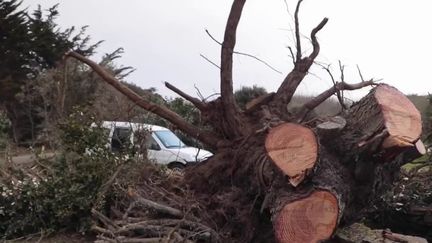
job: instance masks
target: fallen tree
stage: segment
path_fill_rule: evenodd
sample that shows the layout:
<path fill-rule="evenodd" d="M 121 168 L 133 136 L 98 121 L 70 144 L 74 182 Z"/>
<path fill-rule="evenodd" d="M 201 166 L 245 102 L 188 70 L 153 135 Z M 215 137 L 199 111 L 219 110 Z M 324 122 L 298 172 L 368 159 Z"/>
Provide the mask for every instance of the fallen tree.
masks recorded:
<path fill-rule="evenodd" d="M 328 18 L 323 19 L 311 32 L 312 52 L 303 57 L 300 35 L 298 14 L 302 0 L 298 1 L 295 16 L 296 56 L 293 55 L 294 67 L 285 78 L 277 91 L 258 98 L 247 104 L 245 110 L 240 109 L 234 100 L 232 70 L 237 28 L 246 0 L 234 0 L 228 19 L 221 51 L 220 78 L 221 97 L 209 102 L 205 102 L 186 94 L 167 82 L 167 87 L 193 104 L 200 110 L 202 119 L 213 130 L 205 130 L 188 123 L 177 114 L 167 108 L 144 99 L 123 85 L 99 65 L 75 52 L 68 52 L 65 56 L 75 58 L 87 64 L 106 81 L 141 107 L 168 120 L 185 133 L 197 139 L 215 151 L 215 156 L 187 170 L 183 183 L 192 190 L 195 198 L 210 216 L 200 222 L 205 225 L 211 225 L 220 237 L 213 238 L 234 242 L 315 242 L 330 239 L 339 225 L 348 224 L 362 217 L 374 199 L 380 196 L 391 184 L 401 165 L 425 152 L 413 145 L 418 143 L 421 131 L 421 117 L 414 105 L 397 89 L 386 84 L 375 84 L 373 80 L 347 85 L 343 80 L 306 103 L 295 112 L 288 111 L 287 106 L 318 55 L 320 48 L 316 35 L 326 25 Z M 320 118 L 308 119 L 308 113 L 332 95 L 339 95 L 341 91 L 359 89 L 368 86 L 374 86 L 368 95 L 334 118 Z M 408 152 L 412 156 L 401 156 Z"/>

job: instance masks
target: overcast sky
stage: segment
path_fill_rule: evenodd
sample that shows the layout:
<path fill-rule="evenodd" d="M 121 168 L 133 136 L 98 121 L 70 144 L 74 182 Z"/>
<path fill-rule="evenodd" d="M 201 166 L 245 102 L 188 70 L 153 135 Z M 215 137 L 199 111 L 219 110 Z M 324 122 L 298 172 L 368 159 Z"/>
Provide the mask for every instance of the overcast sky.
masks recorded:
<path fill-rule="evenodd" d="M 207 36 L 204 29 L 208 29 L 215 38 L 222 40 L 226 21 L 232 1 L 228 0 L 94 0 L 24 0 L 24 5 L 34 9 L 40 3 L 44 9 L 59 2 L 60 17 L 57 22 L 63 27 L 89 25 L 88 33 L 94 41 L 105 40 L 96 58 L 121 46 L 126 50 L 123 58 L 119 60 L 119 64 L 132 66 L 138 69 L 127 80 L 145 88 L 154 87 L 164 96 L 175 95 L 163 86 L 163 81 L 168 81 L 190 94 L 196 94 L 195 86 L 199 88 L 204 96 L 219 92 L 219 70 L 200 57 L 201 53 L 216 63 L 220 62 L 220 47 Z M 335 74 L 339 78 L 337 62 L 341 60 L 345 65 L 345 78 L 347 82 L 355 83 L 360 81 L 355 65 L 359 65 L 365 79 L 372 78 L 381 79 L 406 93 L 426 94 L 432 91 L 430 76 L 432 49 L 432 38 L 430 24 L 432 23 L 431 2 L 423 0 L 305 0 L 302 5 L 300 16 L 302 34 L 309 36 L 311 29 L 320 22 L 323 17 L 329 17 L 329 22 L 318 35 L 321 46 L 321 52 L 317 60 L 326 63 L 331 63 Z M 234 57 L 234 87 L 258 85 L 265 87 L 269 91 L 275 91 L 285 76 L 293 68 L 287 45 L 293 46 L 292 17 L 288 12 L 284 0 L 247 0 L 238 29 L 236 50 L 254 55 L 266 61 L 284 74 L 279 74 L 251 58 L 240 56 Z M 315 94 L 331 86 L 331 80 L 319 67 L 315 67 L 297 92 L 304 94 Z M 303 50 L 308 54 L 310 50 L 310 43 L 308 39 L 303 39 Z M 289 12 L 293 15 L 296 1 L 288 0 Z M 352 99 L 358 97 L 361 93 L 351 94 Z"/>

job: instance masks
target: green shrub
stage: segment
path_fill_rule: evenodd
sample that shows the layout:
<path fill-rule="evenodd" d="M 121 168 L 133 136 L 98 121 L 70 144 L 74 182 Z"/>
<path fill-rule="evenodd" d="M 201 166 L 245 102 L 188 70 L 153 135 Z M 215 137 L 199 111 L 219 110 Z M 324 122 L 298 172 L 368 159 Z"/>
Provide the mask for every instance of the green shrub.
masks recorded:
<path fill-rule="evenodd" d="M 60 125 L 62 133 L 63 150 L 57 158 L 50 161 L 42 160 L 38 163 L 43 165 L 37 174 L 30 175 L 25 170 L 13 170 L 9 172 L 15 179 L 0 178 L 0 234 L 7 238 L 42 231 L 53 231 L 65 228 L 83 232 L 89 229 L 91 216 L 90 212 L 91 208 L 96 207 L 100 210 L 106 209 L 113 195 L 111 190 L 106 190 L 105 184 L 112 176 L 119 166 L 129 162 L 133 166 L 133 161 L 126 162 L 120 158 L 125 157 L 120 155 L 115 156 L 105 146 L 107 141 L 106 132 L 103 128 L 89 126 L 93 121 L 89 115 L 85 112 L 78 111 L 71 115 L 68 120 Z"/>

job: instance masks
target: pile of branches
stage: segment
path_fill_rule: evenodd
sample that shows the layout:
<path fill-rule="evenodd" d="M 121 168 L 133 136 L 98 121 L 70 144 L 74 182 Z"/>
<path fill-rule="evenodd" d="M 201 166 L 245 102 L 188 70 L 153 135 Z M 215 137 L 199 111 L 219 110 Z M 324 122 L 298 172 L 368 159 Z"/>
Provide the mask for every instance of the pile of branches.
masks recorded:
<path fill-rule="evenodd" d="M 377 227 L 389 227 L 399 232 L 407 234 L 421 235 L 432 242 L 432 233 L 430 230 L 432 226 L 432 162 L 429 158 L 427 161 L 417 161 L 417 163 L 412 163 L 413 168 L 409 170 L 402 170 L 401 174 L 395 182 L 392 187 L 378 202 L 374 210 L 368 217 L 372 224 Z"/>
<path fill-rule="evenodd" d="M 161 169 L 154 165 L 148 164 L 142 169 L 142 178 L 133 185 L 121 185 L 114 182 L 112 187 L 117 191 L 116 202 L 112 204 L 109 211 L 109 215 L 105 215 L 95 208 L 92 209 L 92 216 L 94 223 L 91 229 L 98 234 L 96 242 L 100 243 L 107 242 L 120 242 L 124 243 L 139 242 L 221 242 L 220 237 L 217 231 L 214 229 L 215 225 L 211 223 L 211 218 L 206 211 L 195 198 L 193 193 L 186 187 L 183 187 L 183 173 Z"/>

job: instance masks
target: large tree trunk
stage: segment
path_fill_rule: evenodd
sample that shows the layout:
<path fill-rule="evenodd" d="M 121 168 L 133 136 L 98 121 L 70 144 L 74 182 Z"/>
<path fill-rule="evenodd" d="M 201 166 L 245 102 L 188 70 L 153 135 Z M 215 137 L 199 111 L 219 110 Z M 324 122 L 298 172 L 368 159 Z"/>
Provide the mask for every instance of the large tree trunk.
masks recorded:
<path fill-rule="evenodd" d="M 293 56 L 294 68 L 285 78 L 276 93 L 259 98 L 248 105 L 245 111 L 240 110 L 233 98 L 232 85 L 232 56 L 234 52 L 236 31 L 245 0 L 234 0 L 226 27 L 221 58 L 221 97 L 211 102 L 201 101 L 184 93 L 170 84 L 166 86 L 195 105 L 201 112 L 202 120 L 212 127 L 212 131 L 191 125 L 168 108 L 149 102 L 123 86 L 95 63 L 74 52 L 66 54 L 88 64 L 109 83 L 140 106 L 170 121 L 187 134 L 200 140 L 215 151 L 215 155 L 206 161 L 188 169 L 185 174 L 185 187 L 192 189 L 197 201 L 205 208 L 222 239 L 231 242 L 317 242 L 331 238 L 339 224 L 346 224 L 362 217 L 372 203 L 391 183 L 402 164 L 422 153 L 414 144 L 418 141 L 421 131 L 420 115 L 412 103 L 398 90 L 385 84 L 376 85 L 373 80 L 354 84 L 347 84 L 343 80 L 303 105 L 295 114 L 288 112 L 287 107 L 300 83 L 307 74 L 320 50 L 316 35 L 328 21 L 324 19 L 311 31 L 312 51 L 309 56 L 302 57 L 298 16 L 301 0 L 299 0 L 295 13 L 296 41 L 297 56 Z M 373 85 L 377 86 L 370 93 L 346 111 L 333 118 L 317 118 L 303 122 L 308 113 L 329 97 L 342 91 L 357 89 Z"/>
<path fill-rule="evenodd" d="M 187 171 L 187 183 L 197 192 L 204 196 L 202 200 L 214 206 L 216 199 L 225 201 L 219 210 L 227 209 L 227 204 L 235 208 L 233 219 L 243 226 L 237 233 L 241 235 L 240 239 L 248 241 L 258 236 L 253 234 L 256 224 L 251 224 L 251 216 L 258 222 L 264 214 L 270 216 L 273 226 L 275 239 L 279 242 L 315 242 L 330 238 L 338 224 L 352 222 L 362 217 L 375 198 L 390 186 L 401 165 L 425 152 L 413 153 L 421 132 L 421 122 L 419 113 L 404 95 L 391 86 L 383 84 L 373 89 L 369 94 L 351 107 L 335 126 L 330 126 L 328 121 L 315 124 L 310 127 L 298 124 L 282 122 L 273 124 L 266 130 L 259 130 L 236 143 L 231 147 L 222 149 L 215 157 Z M 407 157 L 401 161 L 396 156 L 406 151 Z M 238 190 L 244 193 L 244 198 L 239 202 Z M 217 219 L 221 212 L 217 211 L 214 215 Z M 393 102 L 384 97 L 392 97 Z M 408 129 L 405 124 L 410 124 Z"/>
<path fill-rule="evenodd" d="M 424 153 L 418 141 L 421 131 L 421 121 L 419 112 L 405 96 L 394 88 L 385 84 L 380 84 L 342 115 L 328 120 L 316 119 L 306 124 L 296 124 L 297 118 L 273 113 L 264 103 L 246 116 L 242 114 L 238 118 L 250 133 L 230 140 L 214 137 L 213 133 L 196 130 L 190 134 L 207 141 L 217 149 L 215 156 L 200 164 L 187 170 L 185 177 L 186 186 L 194 190 L 198 201 L 207 208 L 214 221 L 220 228 L 220 232 L 227 240 L 241 242 L 257 241 L 266 242 L 315 242 L 328 239 L 332 236 L 338 225 L 352 222 L 363 216 L 375 198 L 390 186 L 401 165 Z M 205 105 L 203 112 L 208 117 L 216 117 L 221 108 L 219 99 Z M 175 123 L 182 119 L 171 113 L 167 113 L 165 117 Z M 223 118 L 208 120 L 215 127 L 224 122 Z M 152 110 L 163 115 L 166 108 L 159 107 Z M 186 132 L 197 129 L 187 124 L 180 124 L 187 127 Z M 221 128 L 221 133 L 229 132 L 229 126 Z M 140 102 L 146 102 L 133 95 L 134 99 Z M 123 93 L 127 95 L 131 92 L 122 88 Z M 144 106 L 155 107 L 153 103 Z M 263 231 L 272 233 L 263 235 Z"/>

